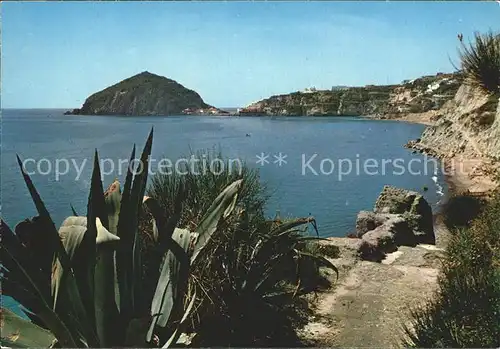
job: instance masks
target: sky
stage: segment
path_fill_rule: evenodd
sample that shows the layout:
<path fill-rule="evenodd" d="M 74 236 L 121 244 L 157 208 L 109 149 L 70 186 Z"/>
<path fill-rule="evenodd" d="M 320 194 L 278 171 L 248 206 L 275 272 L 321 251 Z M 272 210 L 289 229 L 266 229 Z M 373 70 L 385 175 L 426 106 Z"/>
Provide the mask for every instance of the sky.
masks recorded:
<path fill-rule="evenodd" d="M 288 93 L 310 87 L 325 89 L 338 85 L 356 86 L 397 83 L 424 75 L 454 71 L 452 62 L 457 63 L 457 33 L 463 33 L 465 41 L 476 31 L 500 30 L 500 2 L 481 2 L 243 2 L 85 2 L 2 2 L 1 7 L 2 36 L 1 93 L 2 108 L 78 108 L 89 95 L 126 78 L 146 70 L 175 80 L 200 94 L 207 103 L 220 107 L 244 106 L 271 95 Z"/>

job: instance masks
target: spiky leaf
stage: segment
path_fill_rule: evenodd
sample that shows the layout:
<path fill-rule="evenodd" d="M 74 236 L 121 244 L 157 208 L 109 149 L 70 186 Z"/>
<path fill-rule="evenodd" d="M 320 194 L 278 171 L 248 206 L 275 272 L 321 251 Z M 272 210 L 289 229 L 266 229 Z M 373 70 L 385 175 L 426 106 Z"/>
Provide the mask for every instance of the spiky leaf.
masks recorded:
<path fill-rule="evenodd" d="M 173 243 L 172 249 L 167 252 L 162 265 L 160 275 L 155 293 L 152 301 L 151 308 L 152 322 L 146 337 L 149 343 L 151 340 L 156 326 L 165 327 L 170 318 L 176 317 L 172 313 L 173 310 L 179 310 L 186 290 L 189 268 L 189 259 L 187 253 L 191 239 L 191 234 L 188 230 L 176 228 L 172 236 Z"/>
<path fill-rule="evenodd" d="M 216 198 L 202 219 L 195 232 L 196 234 L 196 239 L 194 243 L 194 249 L 191 258 L 191 263 L 196 260 L 196 258 L 200 252 L 207 243 L 213 233 L 214 233 L 221 218 L 226 218 L 231 213 L 235 206 L 237 199 L 238 193 L 242 186 L 242 180 L 237 180 L 224 189 Z"/>
<path fill-rule="evenodd" d="M 43 347 L 50 347 L 55 341 L 55 337 L 51 332 L 36 325 L 29 321 L 20 317 L 8 309 L 1 307 L 1 320 L 2 324 L 1 329 L 1 343 L 3 347 L 20 348 Z"/>

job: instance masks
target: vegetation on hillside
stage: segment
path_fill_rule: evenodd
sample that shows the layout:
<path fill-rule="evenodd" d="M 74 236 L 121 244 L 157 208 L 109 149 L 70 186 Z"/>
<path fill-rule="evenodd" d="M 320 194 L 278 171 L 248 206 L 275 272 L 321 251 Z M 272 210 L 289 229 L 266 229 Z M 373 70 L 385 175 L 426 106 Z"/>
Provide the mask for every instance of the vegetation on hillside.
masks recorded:
<path fill-rule="evenodd" d="M 471 86 L 479 88 L 487 93 L 496 95 L 500 94 L 500 33 L 490 32 L 483 34 L 475 32 L 474 41 L 467 45 L 462 42 L 460 53 L 461 66 L 466 77 L 465 82 Z"/>
<path fill-rule="evenodd" d="M 406 328 L 407 338 L 404 345 L 415 347 L 442 347 L 463 348 L 500 347 L 500 195 L 497 194 L 484 211 L 472 224 L 469 228 L 457 228 L 449 243 L 443 262 L 442 271 L 438 281 L 438 291 L 435 297 L 427 304 L 414 310 L 412 324 Z"/>
<path fill-rule="evenodd" d="M 348 115 L 378 115 L 393 116 L 403 113 L 412 112 L 419 113 L 439 109 L 449 100 L 453 98 L 461 84 L 462 78 L 461 74 L 454 73 L 450 74 L 439 74 L 432 76 L 425 76 L 397 85 L 369 85 L 362 87 L 348 87 L 339 89 L 297 92 L 283 95 L 276 95 L 255 103 L 242 110 L 241 114 L 256 115 L 323 116 Z"/>
<path fill-rule="evenodd" d="M 165 115 L 180 114 L 185 108 L 197 109 L 211 107 L 205 103 L 198 93 L 185 87 L 177 82 L 168 78 L 147 72 L 143 72 L 135 75 L 90 96 L 86 100 L 81 109 L 73 111 L 75 113 L 93 115 Z"/>

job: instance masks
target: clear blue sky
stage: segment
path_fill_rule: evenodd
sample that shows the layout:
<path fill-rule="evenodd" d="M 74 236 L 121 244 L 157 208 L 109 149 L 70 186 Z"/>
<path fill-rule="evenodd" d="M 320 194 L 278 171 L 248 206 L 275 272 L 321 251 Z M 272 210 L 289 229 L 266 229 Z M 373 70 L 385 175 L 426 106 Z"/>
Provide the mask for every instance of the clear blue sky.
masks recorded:
<path fill-rule="evenodd" d="M 2 20 L 2 108 L 54 108 L 79 107 L 88 95 L 130 76 L 145 70 L 171 78 L 200 93 L 206 102 L 221 107 L 242 106 L 274 94 L 286 93 L 312 86 L 328 89 L 335 85 L 358 85 L 396 83 L 423 75 L 454 70 L 449 60 L 456 58 L 457 34 L 461 31 L 467 39 L 475 31 L 500 30 L 500 4 L 493 2 L 220 2 L 215 3 L 199 2 L 5 2 L 1 4 Z"/>

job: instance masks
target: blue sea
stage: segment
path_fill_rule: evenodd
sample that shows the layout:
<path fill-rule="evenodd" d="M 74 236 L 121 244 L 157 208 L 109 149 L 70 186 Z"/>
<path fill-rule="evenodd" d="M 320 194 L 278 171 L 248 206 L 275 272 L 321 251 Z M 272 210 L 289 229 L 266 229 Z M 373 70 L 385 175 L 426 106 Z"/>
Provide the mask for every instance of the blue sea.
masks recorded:
<path fill-rule="evenodd" d="M 36 215 L 36 211 L 22 178 L 16 159 L 16 153 L 21 157 L 57 226 L 71 213 L 71 204 L 81 214 L 85 214 L 94 152 L 96 148 L 103 163 L 101 167 L 107 174 L 104 179 L 105 188 L 116 176 L 123 182 L 127 164 L 120 166 L 119 162 L 128 160 L 134 142 L 140 153 L 150 129 L 154 127 L 152 158 L 158 163 L 164 158 L 172 164 L 198 150 L 217 150 L 233 161 L 235 172 L 240 162 L 259 169 L 261 179 L 266 185 L 271 195 L 267 208 L 268 216 L 299 217 L 313 215 L 317 220 L 320 236 L 343 236 L 354 230 L 357 213 L 361 210 L 370 210 L 384 185 L 391 185 L 422 192 L 435 210 L 446 195 L 447 187 L 439 167 L 419 154 L 413 154 L 402 146 L 408 141 L 419 137 L 424 129 L 423 125 L 349 117 L 260 118 L 256 117 L 189 117 L 65 116 L 62 110 L 8 110 L 3 110 L 1 126 L 1 216 L 12 229 L 21 220 Z M 6 296 L 3 300 L 5 306 L 19 313 L 18 303 Z M 384 161 L 394 165 L 382 166 Z M 152 166 L 151 170 L 156 172 L 160 170 Z"/>
<path fill-rule="evenodd" d="M 2 217 L 12 228 L 22 219 L 36 215 L 35 209 L 20 173 L 16 160 L 16 153 L 26 162 L 26 167 L 57 225 L 71 213 L 70 204 L 81 214 L 85 215 L 94 150 L 98 150 L 105 172 L 104 188 L 116 177 L 123 181 L 126 168 L 123 164 L 129 157 L 134 142 L 141 151 L 150 129 L 154 127 L 152 158 L 157 162 L 165 158 L 172 164 L 194 151 L 211 149 L 220 150 L 223 155 L 233 160 L 234 170 L 238 169 L 238 160 L 260 170 L 261 179 L 267 186 L 271 195 L 266 212 L 272 217 L 279 213 L 280 217 L 312 215 L 316 218 L 321 236 L 343 236 L 354 230 L 357 212 L 371 208 L 384 185 L 392 185 L 422 192 L 434 208 L 446 194 L 447 189 L 441 170 L 420 154 L 414 154 L 402 146 L 408 141 L 420 137 L 425 126 L 415 124 L 350 117 L 198 117 L 192 116 L 148 117 L 63 115 L 64 110 L 31 109 L 27 110 L 3 109 L 2 122 L 1 186 L 2 198 Z M 54 171 L 59 165 L 59 175 Z"/>

